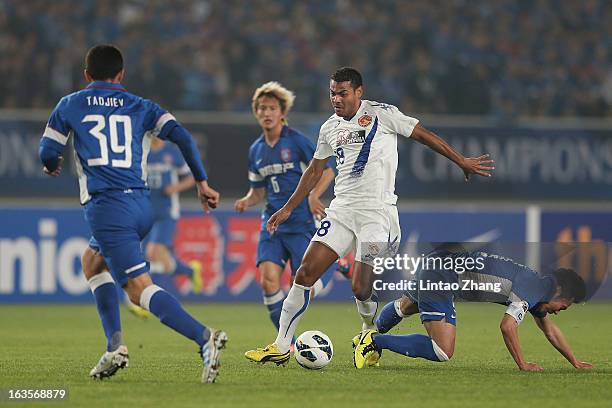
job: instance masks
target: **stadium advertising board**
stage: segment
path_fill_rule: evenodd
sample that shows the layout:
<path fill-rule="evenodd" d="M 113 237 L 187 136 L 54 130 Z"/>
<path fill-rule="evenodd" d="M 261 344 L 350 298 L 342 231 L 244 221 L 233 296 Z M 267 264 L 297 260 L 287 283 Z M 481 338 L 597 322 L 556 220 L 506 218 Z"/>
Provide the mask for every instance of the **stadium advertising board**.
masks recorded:
<path fill-rule="evenodd" d="M 466 155 L 478 155 L 488 152 L 496 161 L 495 176 L 490 179 L 476 178 L 469 184 L 464 183 L 462 173 L 449 161 L 416 143 L 400 138 L 399 149 L 400 160 L 397 176 L 397 191 L 401 198 L 482 198 L 499 200 L 516 199 L 612 199 L 612 141 L 609 130 L 587 130 L 492 127 L 457 127 L 436 127 L 438 133 Z M 0 142 L 4 147 L 0 151 L 0 185 L 7 196 L 75 196 L 78 192 L 76 178 L 67 171 L 51 184 L 43 178 L 37 156 L 40 133 L 44 128 L 44 121 L 0 121 Z M 197 139 L 211 180 L 222 180 L 222 193 L 226 195 L 240 195 L 248 188 L 246 156 L 250 145 L 259 134 L 256 124 L 192 123 L 184 122 Z M 319 122 L 291 122 L 313 140 L 317 137 Z M 71 168 L 72 154 L 66 154 L 66 169 Z"/>
<path fill-rule="evenodd" d="M 81 209 L 1 208 L 0 216 L 0 302 L 91 302 L 88 286 L 80 271 L 80 256 L 88 241 L 88 230 Z M 188 300 L 235 301 L 260 301 L 259 273 L 255 265 L 256 250 L 260 224 L 259 213 L 251 212 L 239 215 L 231 211 L 220 210 L 205 218 L 199 211 L 185 211 L 179 223 L 174 244 L 178 256 L 185 261 L 197 261 L 201 266 L 196 293 L 185 296 Z M 442 241 L 495 242 L 503 243 L 505 254 L 520 260 L 525 259 L 526 211 L 448 210 L 433 211 L 419 210 L 400 211 L 400 217 L 403 237 L 400 248 L 402 253 L 420 252 L 423 244 Z M 609 241 L 608 232 L 599 221 L 603 216 L 612 221 L 612 213 L 591 214 L 578 212 L 569 214 L 542 212 L 541 240 L 556 241 L 568 240 L 566 228 L 574 228 L 579 234 L 578 239 L 584 240 L 588 237 Z M 350 283 L 337 273 L 330 288 L 323 297 L 329 300 L 351 300 Z M 180 296 L 174 289 L 171 277 L 156 275 L 157 282 Z M 612 296 L 612 290 L 600 291 L 599 296 Z M 598 271 L 601 283 L 608 272 Z M 289 277 L 286 272 L 283 283 L 289 285 Z M 508 255 L 508 248 L 516 252 Z M 586 235 L 587 228 L 592 235 Z"/>

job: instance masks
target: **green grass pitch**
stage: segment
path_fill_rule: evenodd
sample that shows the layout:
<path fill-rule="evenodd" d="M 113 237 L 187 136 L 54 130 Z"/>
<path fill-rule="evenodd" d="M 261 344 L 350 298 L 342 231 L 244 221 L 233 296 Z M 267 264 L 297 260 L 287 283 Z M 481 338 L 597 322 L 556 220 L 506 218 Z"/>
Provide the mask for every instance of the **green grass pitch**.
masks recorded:
<path fill-rule="evenodd" d="M 612 304 L 599 303 L 575 306 L 553 318 L 565 332 L 578 358 L 594 363 L 597 368 L 591 371 L 575 370 L 551 347 L 529 317 L 522 325 L 519 333 L 527 360 L 544 365 L 544 373 L 520 373 L 505 348 L 498 327 L 504 310 L 502 306 L 482 304 L 459 304 L 456 354 L 450 363 L 433 363 L 384 352 L 380 367 L 358 371 L 353 368 L 350 341 L 359 326 L 355 305 L 349 302 L 334 304 L 314 302 L 302 320 L 298 332 L 317 328 L 328 334 L 334 343 L 335 353 L 332 363 L 321 371 L 304 370 L 293 359 L 287 368 L 249 363 L 243 356 L 245 350 L 266 344 L 274 339 L 273 329 L 262 304 L 202 304 L 186 306 L 194 315 L 211 326 L 226 329 L 230 340 L 223 356 L 221 373 L 214 385 L 200 385 L 200 362 L 195 345 L 153 320 L 142 322 L 122 309 L 123 333 L 130 352 L 130 366 L 104 382 L 91 381 L 87 375 L 104 350 L 103 334 L 93 305 L 0 305 L 0 388 L 36 388 L 65 387 L 70 391 L 66 402 L 54 402 L 51 406 L 113 407 L 117 406 L 196 407 L 246 406 L 251 407 L 302 406 L 341 407 L 345 406 L 458 407 L 605 407 L 612 405 Z M 422 332 L 423 328 L 415 316 L 394 329 L 394 333 Z M 50 406 L 49 402 L 8 404 L 3 401 L 2 406 Z"/>

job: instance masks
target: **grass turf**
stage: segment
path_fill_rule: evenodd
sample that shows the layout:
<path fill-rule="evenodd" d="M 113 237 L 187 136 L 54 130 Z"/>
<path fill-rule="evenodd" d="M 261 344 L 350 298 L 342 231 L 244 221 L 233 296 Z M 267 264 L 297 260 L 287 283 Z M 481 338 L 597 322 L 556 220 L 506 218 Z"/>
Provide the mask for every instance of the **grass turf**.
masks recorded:
<path fill-rule="evenodd" d="M 198 407 L 245 406 L 253 407 L 296 406 L 360 406 L 365 405 L 415 407 L 485 407 L 494 406 L 546 407 L 571 406 L 582 407 L 609 406 L 612 399 L 612 322 L 612 304 L 592 304 L 573 307 L 553 318 L 565 333 L 578 358 L 594 363 L 595 370 L 576 370 L 551 346 L 529 318 L 521 325 L 520 336 L 526 359 L 544 366 L 544 373 L 520 373 L 506 350 L 498 328 L 504 310 L 502 306 L 483 304 L 458 304 L 458 327 L 456 352 L 451 362 L 445 364 L 412 359 L 385 351 L 380 367 L 357 371 L 353 368 L 350 341 L 359 326 L 354 304 L 313 303 L 300 323 L 299 332 L 311 329 L 320 329 L 330 336 L 335 346 L 334 360 L 326 369 L 317 371 L 305 370 L 292 361 L 287 368 L 249 363 L 243 356 L 244 350 L 267 344 L 275 338 L 273 328 L 262 305 L 248 304 L 211 304 L 186 306 L 192 313 L 206 323 L 227 330 L 230 340 L 222 359 L 223 366 L 216 384 L 209 386 L 199 384 L 200 362 L 195 345 L 153 320 L 142 322 L 122 309 L 123 333 L 130 352 L 130 367 L 104 382 L 94 382 L 86 376 L 104 350 L 105 342 L 94 305 L 0 305 L 0 388 L 68 388 L 70 397 L 64 402 L 54 402 L 53 406 L 111 407 L 116 406 Z M 412 317 L 394 329 L 392 333 L 424 332 L 417 318 Z M 49 402 L 21 403 L 17 406 L 47 406 Z"/>

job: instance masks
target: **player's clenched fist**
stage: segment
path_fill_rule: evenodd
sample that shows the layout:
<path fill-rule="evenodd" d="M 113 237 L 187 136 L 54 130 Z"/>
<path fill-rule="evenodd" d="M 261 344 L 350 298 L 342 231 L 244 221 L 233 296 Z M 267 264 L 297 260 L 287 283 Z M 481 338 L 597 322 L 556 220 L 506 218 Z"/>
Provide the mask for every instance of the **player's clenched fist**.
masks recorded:
<path fill-rule="evenodd" d="M 267 223 L 267 231 L 272 234 L 277 230 L 278 226 L 287 220 L 291 216 L 291 211 L 283 207 L 272 215 L 269 219 Z"/>
<path fill-rule="evenodd" d="M 64 160 L 62 156 L 58 156 L 58 163 L 56 168 L 54 171 L 50 171 L 46 168 L 48 167 L 43 167 L 43 172 L 48 175 L 51 176 L 56 177 L 60 175 L 61 174 L 63 161 Z"/>
<path fill-rule="evenodd" d="M 198 197 L 200 201 L 205 212 L 208 213 L 210 208 L 215 209 L 219 202 L 220 194 L 215 190 L 210 187 L 206 181 L 201 181 L 196 184 L 198 192 Z"/>

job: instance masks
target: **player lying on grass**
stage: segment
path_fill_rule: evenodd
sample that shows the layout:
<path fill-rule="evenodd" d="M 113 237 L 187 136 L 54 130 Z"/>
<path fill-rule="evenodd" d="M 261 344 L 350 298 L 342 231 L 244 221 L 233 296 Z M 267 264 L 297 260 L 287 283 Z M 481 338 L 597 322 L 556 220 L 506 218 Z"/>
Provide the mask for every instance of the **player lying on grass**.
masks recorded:
<path fill-rule="evenodd" d="M 376 321 L 377 330 L 365 330 L 353 339 L 355 367 L 360 369 L 377 363 L 381 353 L 385 349 L 413 358 L 423 358 L 431 361 L 442 362 L 448 361 L 454 354 L 456 327 L 456 313 L 453 300 L 457 298 L 472 301 L 499 303 L 507 306 L 500 327 L 505 344 L 520 370 L 527 371 L 543 371 L 540 365 L 526 361 L 519 342 L 518 329 L 527 312 L 532 314 L 536 323 L 551 344 L 576 368 L 592 368 L 591 364 L 580 361 L 575 357 L 561 330 L 555 325 L 549 315 L 554 314 L 584 300 L 586 296 L 585 282 L 572 269 L 558 269 L 552 275 L 541 275 L 511 259 L 483 252 L 451 252 L 439 249 L 427 257 L 476 259 L 480 256 L 483 267 L 458 273 L 454 271 L 437 268 L 418 270 L 415 276 L 415 284 L 399 299 L 386 305 L 382 310 Z M 418 313 L 428 334 L 391 335 L 385 334 L 404 318 Z M 434 283 L 441 283 L 447 287 L 443 290 L 432 288 Z"/>
<path fill-rule="evenodd" d="M 283 304 L 278 334 L 274 342 L 265 347 L 247 351 L 244 357 L 255 362 L 283 364 L 290 359 L 290 344 L 300 319 L 307 309 L 313 285 L 336 260 L 355 250 L 355 264 L 352 276 L 352 287 L 358 312 L 364 328 L 373 327 L 377 308 L 377 299 L 372 290 L 373 280 L 373 259 L 383 253 L 395 252 L 401 238 L 395 191 L 395 180 L 398 162 L 397 141 L 399 135 L 414 139 L 457 164 L 468 179 L 469 175 L 490 176 L 493 161 L 486 155 L 474 158 L 464 157 L 439 137 L 422 126 L 417 119 L 405 115 L 394 106 L 363 99 L 363 83 L 361 74 L 355 69 L 346 67 L 338 70 L 330 77 L 329 94 L 334 113 L 321 127 L 317 146 L 310 164 L 301 177 L 296 189 L 284 206 L 271 216 L 267 224 L 268 233 L 273 233 L 290 218 L 291 214 L 310 193 L 321 178 L 329 157 L 335 156 L 338 171 L 335 181 L 335 196 L 305 253 L 293 284 Z"/>

